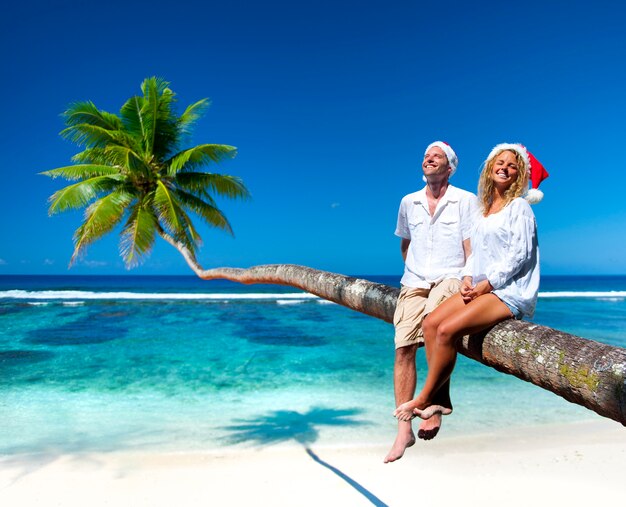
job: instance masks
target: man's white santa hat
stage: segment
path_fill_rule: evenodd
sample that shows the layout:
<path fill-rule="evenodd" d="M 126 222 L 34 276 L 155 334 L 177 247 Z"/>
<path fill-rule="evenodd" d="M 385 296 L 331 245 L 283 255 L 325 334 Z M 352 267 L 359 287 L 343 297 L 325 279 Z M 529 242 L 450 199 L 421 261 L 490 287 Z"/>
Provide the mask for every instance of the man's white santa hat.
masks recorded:
<path fill-rule="evenodd" d="M 458 166 L 458 158 L 456 154 L 452 148 L 449 144 L 442 141 L 436 141 L 427 146 L 424 155 L 433 147 L 437 147 L 443 150 L 448 160 L 448 162 L 451 168 L 450 177 L 454 174 Z"/>

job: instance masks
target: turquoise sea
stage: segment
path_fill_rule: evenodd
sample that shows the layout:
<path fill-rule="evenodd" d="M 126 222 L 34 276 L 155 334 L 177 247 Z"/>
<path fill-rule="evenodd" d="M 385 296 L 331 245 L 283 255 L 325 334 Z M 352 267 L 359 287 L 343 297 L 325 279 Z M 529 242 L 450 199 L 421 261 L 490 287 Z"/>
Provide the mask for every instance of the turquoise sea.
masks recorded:
<path fill-rule="evenodd" d="M 359 445 L 390 444 L 394 436 L 392 371 L 393 367 L 393 328 L 389 324 L 292 289 L 269 285 L 246 286 L 223 281 L 203 281 L 191 276 L 2 276 L 0 286 L 0 455 L 128 450 L 196 451 L 280 444 Z M 600 416 L 531 385 L 461 357 L 453 378 L 454 415 L 447 418 L 441 436 L 494 431 L 503 427 L 527 427 L 559 422 L 595 419 Z M 535 322 L 613 345 L 626 347 L 626 277 L 543 277 Z M 399 286 L 399 277 L 360 276 L 378 282 Z M 419 369 L 425 373 L 425 362 L 420 351 Z"/>

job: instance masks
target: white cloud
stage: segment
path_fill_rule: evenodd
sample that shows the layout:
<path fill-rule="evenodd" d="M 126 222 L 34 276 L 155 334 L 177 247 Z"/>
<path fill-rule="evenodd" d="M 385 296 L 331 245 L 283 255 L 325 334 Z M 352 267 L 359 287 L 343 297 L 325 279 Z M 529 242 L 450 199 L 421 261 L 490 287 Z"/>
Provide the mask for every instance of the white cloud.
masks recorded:
<path fill-rule="evenodd" d="M 330 205 L 330 207 L 334 209 L 340 206 L 340 203 L 335 202 Z"/>
<path fill-rule="evenodd" d="M 44 258 L 43 264 L 47 266 L 53 265 L 55 262 L 54 260 L 46 258 L 45 260 Z"/>
<path fill-rule="evenodd" d="M 7 263 L 4 259 L 0 259 L 0 265 L 6 265 Z"/>
<path fill-rule="evenodd" d="M 103 267 L 108 265 L 108 262 L 104 261 L 97 261 L 91 260 L 93 261 L 82 261 L 81 264 L 91 268 Z"/>

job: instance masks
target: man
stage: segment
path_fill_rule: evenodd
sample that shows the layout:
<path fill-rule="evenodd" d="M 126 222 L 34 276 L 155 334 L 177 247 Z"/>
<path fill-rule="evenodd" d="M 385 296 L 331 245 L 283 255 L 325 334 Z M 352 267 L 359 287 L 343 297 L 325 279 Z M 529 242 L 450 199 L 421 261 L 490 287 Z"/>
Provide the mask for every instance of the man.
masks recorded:
<path fill-rule="evenodd" d="M 401 282 L 402 286 L 394 317 L 396 351 L 394 369 L 394 390 L 396 406 L 414 398 L 417 377 L 415 359 L 418 346 L 424 342 L 421 326 L 425 316 L 448 297 L 459 291 L 461 284 L 460 273 L 470 252 L 469 236 L 473 219 L 478 210 L 477 200 L 474 195 L 449 184 L 449 179 L 456 170 L 458 159 L 452 147 L 438 140 L 427 147 L 422 164 L 423 175 L 427 185 L 421 190 L 405 196 L 401 202 L 395 234 L 401 238 L 401 253 L 406 265 Z M 396 461 L 402 457 L 406 449 L 415 443 L 415 436 L 410 421 L 398 421 L 398 433 L 391 449 L 385 459 L 385 463 Z M 435 437 L 441 425 L 440 413 L 421 423 L 417 437 L 427 440 Z M 437 394 L 435 403 L 451 409 L 448 383 Z"/>

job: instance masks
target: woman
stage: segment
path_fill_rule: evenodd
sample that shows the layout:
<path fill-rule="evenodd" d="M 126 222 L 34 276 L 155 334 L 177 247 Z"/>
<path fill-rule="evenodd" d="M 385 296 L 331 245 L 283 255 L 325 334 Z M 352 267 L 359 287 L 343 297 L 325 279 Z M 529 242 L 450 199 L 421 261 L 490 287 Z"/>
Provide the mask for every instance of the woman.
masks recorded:
<path fill-rule="evenodd" d="M 429 371 L 423 388 L 416 398 L 399 406 L 393 415 L 404 422 L 416 416 L 427 419 L 436 414 L 446 415 L 452 413 L 452 406 L 432 405 L 435 394 L 449 379 L 454 367 L 457 353 L 456 344 L 464 335 L 474 334 L 510 318 L 533 317 L 539 285 L 539 261 L 535 217 L 523 194 L 532 202 L 538 202 L 542 195 L 536 186 L 549 175 L 538 161 L 521 144 L 498 144 L 488 156 L 479 180 L 479 198 L 482 208 L 482 216 L 478 218 L 471 239 L 472 252 L 466 263 L 460 292 L 447 300 L 426 317 L 423 328 L 429 362 Z M 533 189 L 528 190 L 528 181 L 532 174 Z"/>

